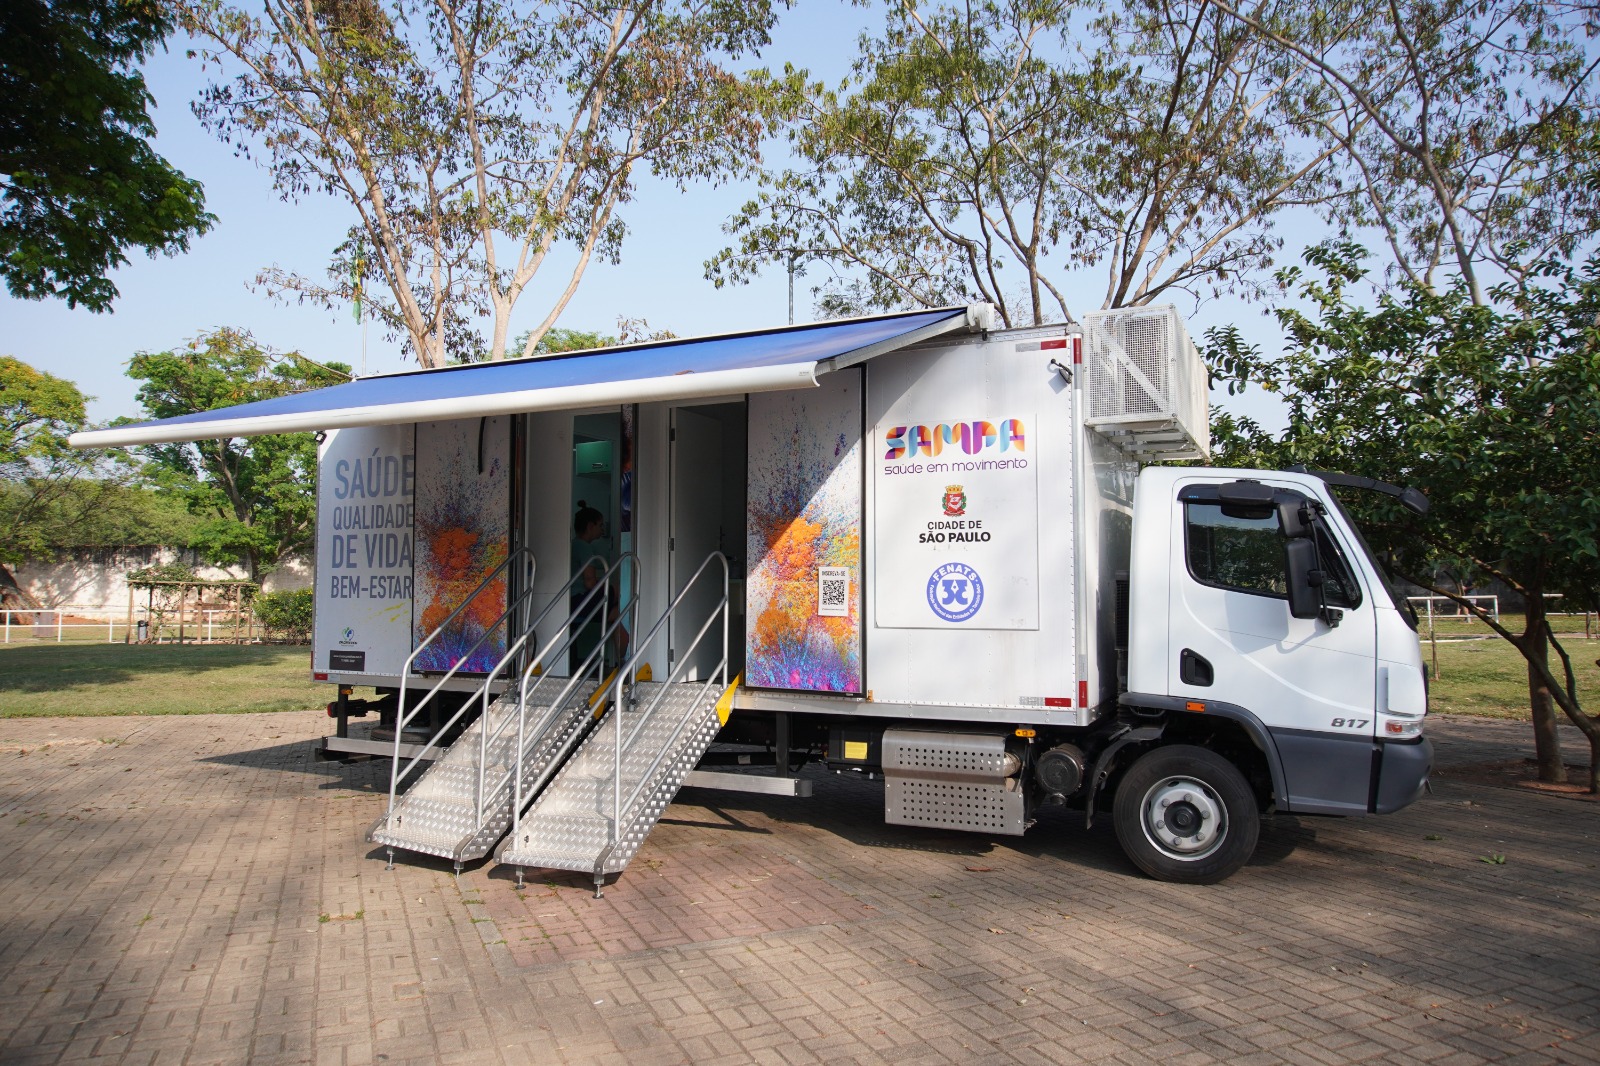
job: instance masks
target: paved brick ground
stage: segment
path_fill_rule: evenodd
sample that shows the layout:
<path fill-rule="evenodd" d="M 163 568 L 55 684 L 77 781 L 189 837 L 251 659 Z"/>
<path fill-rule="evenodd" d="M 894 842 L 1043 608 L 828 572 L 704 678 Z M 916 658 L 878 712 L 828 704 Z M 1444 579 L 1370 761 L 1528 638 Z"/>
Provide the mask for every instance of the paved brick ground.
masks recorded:
<path fill-rule="evenodd" d="M 179 718 L 0 720 L 0 1061 L 7 1063 L 800 1063 L 804 1062 L 1421 1063 L 1600 1061 L 1600 804 L 1441 779 L 1435 795 L 1396 817 L 1366 821 L 1276 820 L 1265 830 L 1257 861 L 1226 884 L 1200 890 L 1146 881 L 1121 858 L 1109 829 L 1053 816 L 1019 842 L 883 826 L 876 785 L 828 777 L 808 802 L 685 792 L 627 874 L 595 902 L 581 879 L 558 877 L 516 890 L 509 871 L 483 864 L 455 880 L 446 864 L 418 859 L 388 872 L 362 835 L 382 807 L 383 766 L 318 764 L 310 752 L 327 719 L 309 714 Z M 1433 725 L 1443 765 L 1517 757 L 1526 749 L 1526 725 L 1457 719 Z"/>

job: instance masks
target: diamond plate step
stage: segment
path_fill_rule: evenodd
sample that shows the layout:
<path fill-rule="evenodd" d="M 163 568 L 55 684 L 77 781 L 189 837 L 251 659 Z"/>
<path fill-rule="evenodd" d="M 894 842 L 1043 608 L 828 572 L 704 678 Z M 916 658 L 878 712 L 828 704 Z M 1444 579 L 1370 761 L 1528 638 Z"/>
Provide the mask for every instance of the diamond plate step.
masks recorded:
<path fill-rule="evenodd" d="M 667 753 L 622 821 L 620 839 L 604 863 L 603 873 L 620 873 L 671 802 L 687 774 L 694 768 L 721 726 L 714 706 L 721 691 L 696 682 L 669 685 L 639 683 L 632 706 L 621 711 L 625 742 L 664 687 L 662 702 L 623 751 L 621 777 L 624 803 L 663 750 Z M 521 819 L 516 833 L 502 844 L 495 858 L 505 864 L 593 873 L 611 841 L 611 813 L 615 802 L 613 781 L 617 711 L 613 710 L 593 732 Z"/>
<path fill-rule="evenodd" d="M 463 862 L 488 854 L 510 826 L 515 761 L 517 698 L 505 695 L 493 703 L 416 782 L 368 831 L 369 842 Z M 595 722 L 587 703 L 596 686 L 592 681 L 582 685 L 562 706 L 528 705 L 524 735 L 530 745 L 523 764 L 523 797 L 536 795 Z M 504 723 L 505 728 L 484 751 L 484 801 L 481 819 L 477 801 L 479 756 L 485 729 L 491 734 Z"/>

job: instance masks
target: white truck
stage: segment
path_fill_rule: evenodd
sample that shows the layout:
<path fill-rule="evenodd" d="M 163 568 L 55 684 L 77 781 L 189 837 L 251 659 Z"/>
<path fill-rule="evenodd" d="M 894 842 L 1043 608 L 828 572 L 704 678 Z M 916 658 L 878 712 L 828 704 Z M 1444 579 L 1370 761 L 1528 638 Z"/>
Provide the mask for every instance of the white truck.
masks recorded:
<path fill-rule="evenodd" d="M 1413 620 L 1329 485 L 1377 489 L 1424 510 L 1420 493 L 1331 475 L 1143 464 L 1207 456 L 1206 373 L 1176 313 L 1166 306 L 1088 315 L 1083 325 L 994 331 L 991 308 L 979 305 L 380 377 L 244 407 L 79 435 L 75 444 L 123 444 L 298 430 L 322 430 L 313 676 L 339 686 L 329 757 L 391 757 L 391 799 L 370 840 L 463 863 L 493 853 L 504 864 L 592 872 L 597 890 L 624 866 L 683 784 L 806 796 L 816 780 L 802 765 L 882 777 L 887 822 L 1018 836 L 1050 805 L 1109 815 L 1130 861 L 1156 879 L 1207 884 L 1231 875 L 1251 858 L 1263 814 L 1361 816 L 1399 811 L 1422 793 L 1430 766 L 1424 674 Z M 374 686 L 376 700 L 351 700 L 353 686 Z"/>

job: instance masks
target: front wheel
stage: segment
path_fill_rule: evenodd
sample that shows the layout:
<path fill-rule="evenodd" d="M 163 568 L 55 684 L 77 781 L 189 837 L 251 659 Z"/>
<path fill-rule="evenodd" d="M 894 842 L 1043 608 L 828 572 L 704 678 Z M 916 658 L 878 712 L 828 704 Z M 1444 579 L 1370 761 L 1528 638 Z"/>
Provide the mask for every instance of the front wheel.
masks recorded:
<path fill-rule="evenodd" d="M 1139 758 L 1123 777 L 1114 800 L 1114 823 L 1119 843 L 1130 860 L 1151 877 L 1164 881 L 1195 884 L 1220 883 L 1244 865 L 1253 853 L 1259 836 L 1260 816 L 1250 784 L 1233 764 L 1208 749 L 1183 744 L 1156 748 Z"/>

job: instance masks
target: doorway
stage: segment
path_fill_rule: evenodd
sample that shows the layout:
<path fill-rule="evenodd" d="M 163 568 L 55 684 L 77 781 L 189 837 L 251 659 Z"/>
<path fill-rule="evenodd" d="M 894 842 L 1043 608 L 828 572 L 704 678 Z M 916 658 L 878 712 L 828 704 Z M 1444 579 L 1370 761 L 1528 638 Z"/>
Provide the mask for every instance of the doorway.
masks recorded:
<path fill-rule="evenodd" d="M 739 402 L 674 407 L 671 419 L 669 590 L 673 599 L 684 590 L 711 552 L 720 551 L 729 562 L 728 680 L 742 672 L 744 649 L 744 582 L 746 562 L 746 499 L 747 403 Z M 671 670 L 683 665 L 682 680 L 707 680 L 721 658 L 721 628 L 714 623 L 696 645 L 695 637 L 721 598 L 720 570 L 715 564 L 693 586 L 670 622 Z"/>
<path fill-rule="evenodd" d="M 626 407 L 619 410 L 575 415 L 572 419 L 571 484 L 569 504 L 571 548 L 569 578 L 586 566 L 608 567 L 633 549 L 631 521 L 634 407 Z M 635 592 L 631 568 L 623 567 L 606 615 L 612 618 L 617 608 L 629 603 Z M 569 655 L 570 669 L 576 669 L 598 640 L 601 624 L 597 618 L 589 627 L 595 631 L 577 637 Z M 625 646 L 619 642 L 617 648 L 607 653 L 608 660 L 615 660 Z M 581 585 L 571 594 L 575 606 L 583 594 Z M 590 562 L 598 556 L 600 564 Z"/>

